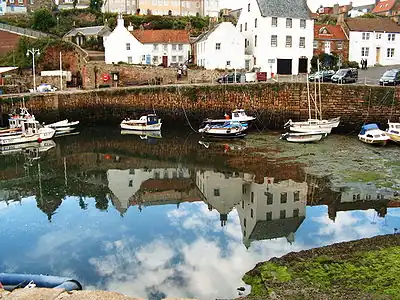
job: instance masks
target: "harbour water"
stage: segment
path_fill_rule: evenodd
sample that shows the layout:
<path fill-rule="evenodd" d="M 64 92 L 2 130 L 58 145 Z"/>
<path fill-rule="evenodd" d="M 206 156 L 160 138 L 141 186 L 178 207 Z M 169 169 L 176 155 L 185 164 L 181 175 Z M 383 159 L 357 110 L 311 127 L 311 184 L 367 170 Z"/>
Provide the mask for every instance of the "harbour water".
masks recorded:
<path fill-rule="evenodd" d="M 370 147 L 358 142 L 355 136 L 332 136 L 318 144 L 302 145 L 284 143 L 273 133 L 254 133 L 237 142 L 206 141 L 189 131 L 163 133 L 161 138 L 121 134 L 118 130 L 109 128 L 90 128 L 81 131 L 78 135 L 67 136 L 22 148 L 2 148 L 0 158 L 0 271 L 20 273 L 38 273 L 72 277 L 80 281 L 86 289 L 105 289 L 147 299 L 161 299 L 165 297 L 190 297 L 200 299 L 230 299 L 238 296 L 237 288 L 244 285 L 240 278 L 258 262 L 291 252 L 351 240 L 396 232 L 400 225 L 400 203 L 397 195 L 400 162 L 396 160 L 400 149 L 395 144 L 385 148 Z"/>

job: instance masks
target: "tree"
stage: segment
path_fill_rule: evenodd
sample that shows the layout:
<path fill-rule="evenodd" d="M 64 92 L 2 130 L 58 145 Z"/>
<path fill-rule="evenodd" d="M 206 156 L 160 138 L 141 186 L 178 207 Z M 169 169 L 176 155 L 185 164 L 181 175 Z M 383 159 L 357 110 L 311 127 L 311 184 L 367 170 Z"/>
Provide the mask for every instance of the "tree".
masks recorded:
<path fill-rule="evenodd" d="M 101 12 L 101 9 L 103 4 L 103 0 L 90 0 L 89 8 L 94 12 Z"/>
<path fill-rule="evenodd" d="M 37 30 L 47 32 L 56 25 L 56 22 L 53 16 L 49 10 L 45 9 L 39 9 L 34 12 L 33 19 L 33 23 L 32 27 Z"/>

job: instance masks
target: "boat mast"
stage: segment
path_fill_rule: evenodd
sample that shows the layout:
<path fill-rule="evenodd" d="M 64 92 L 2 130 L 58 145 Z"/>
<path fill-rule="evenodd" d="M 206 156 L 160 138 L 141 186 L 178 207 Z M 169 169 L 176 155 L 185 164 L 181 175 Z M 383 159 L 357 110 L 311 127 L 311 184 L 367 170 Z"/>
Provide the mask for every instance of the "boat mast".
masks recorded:
<path fill-rule="evenodd" d="M 319 102 L 320 110 L 319 108 L 320 116 L 320 120 L 322 120 L 322 110 L 321 95 L 321 87 L 320 82 L 321 84 L 321 78 L 319 78 L 318 88 L 319 92 L 318 91 L 319 95 Z M 320 70 L 319 59 L 317 59 L 317 67 L 319 73 Z"/>
<path fill-rule="evenodd" d="M 311 119 L 311 111 L 310 96 L 310 91 L 309 82 L 308 73 L 307 76 L 307 93 L 308 105 L 309 115 L 309 119 Z"/>
<path fill-rule="evenodd" d="M 315 114 L 315 119 L 318 119 L 318 114 L 317 99 L 317 84 L 315 78 L 314 79 L 314 100 L 313 98 L 314 102 Z"/>

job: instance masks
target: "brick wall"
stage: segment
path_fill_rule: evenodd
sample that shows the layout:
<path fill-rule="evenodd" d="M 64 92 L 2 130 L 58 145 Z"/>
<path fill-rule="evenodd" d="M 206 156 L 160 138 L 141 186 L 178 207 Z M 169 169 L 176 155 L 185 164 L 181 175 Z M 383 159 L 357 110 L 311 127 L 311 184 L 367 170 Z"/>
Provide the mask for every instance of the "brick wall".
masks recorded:
<path fill-rule="evenodd" d="M 13 50 L 17 47 L 19 40 L 21 37 L 21 35 L 16 34 L 5 31 L 0 29 L 0 55 L 3 55 Z"/>
<path fill-rule="evenodd" d="M 183 85 L 119 88 L 121 89 L 102 89 L 95 91 L 81 91 L 74 93 L 64 93 L 29 95 L 25 97 L 25 101 L 33 113 L 47 122 L 56 120 L 60 118 L 79 119 L 82 124 L 93 123 L 119 124 L 122 119 L 128 116 L 139 117 L 141 113 L 155 110 L 164 120 L 165 125 L 172 124 L 179 127 L 187 126 L 185 112 L 193 126 L 197 126 L 206 117 L 222 117 L 223 113 L 238 108 L 244 108 L 250 113 L 255 115 L 262 124 L 268 128 L 281 130 L 283 125 L 288 119 L 303 120 L 308 118 L 307 88 L 305 83 L 264 83 L 262 84 L 213 85 Z M 321 87 L 323 118 L 341 117 L 341 131 L 348 132 L 358 129 L 365 122 L 377 122 L 385 126 L 389 118 L 393 121 L 398 121 L 400 116 L 400 93 L 391 87 L 322 84 Z M 0 97 L 0 103 L 1 111 L 7 111 L 13 102 L 5 95 Z"/>
<path fill-rule="evenodd" d="M 319 55 L 323 53 L 325 53 L 325 42 L 330 42 L 331 48 L 331 54 L 334 53 L 340 56 L 341 55 L 343 59 L 343 61 L 348 61 L 349 57 L 349 41 L 347 40 L 338 41 L 328 40 L 317 40 L 318 44 L 317 43 L 317 48 L 314 48 L 314 55 Z M 342 42 L 342 49 L 338 49 L 337 44 L 337 42 Z"/>

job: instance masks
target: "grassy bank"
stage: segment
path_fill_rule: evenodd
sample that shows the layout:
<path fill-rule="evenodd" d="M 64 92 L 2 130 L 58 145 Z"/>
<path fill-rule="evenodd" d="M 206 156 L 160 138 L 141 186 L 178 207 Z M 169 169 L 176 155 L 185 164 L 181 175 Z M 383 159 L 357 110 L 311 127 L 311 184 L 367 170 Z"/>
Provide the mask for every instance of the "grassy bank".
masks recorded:
<path fill-rule="evenodd" d="M 266 299 L 270 298 L 277 299 L 400 299 L 400 235 L 396 234 L 338 244 L 321 248 L 304 251 L 297 253 L 290 253 L 279 259 L 275 258 L 267 262 L 259 264 L 252 270 L 245 274 L 243 280 L 252 287 L 252 292 L 246 299 Z"/>

